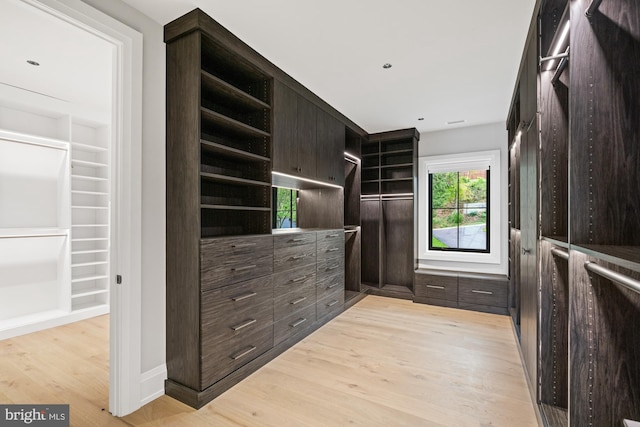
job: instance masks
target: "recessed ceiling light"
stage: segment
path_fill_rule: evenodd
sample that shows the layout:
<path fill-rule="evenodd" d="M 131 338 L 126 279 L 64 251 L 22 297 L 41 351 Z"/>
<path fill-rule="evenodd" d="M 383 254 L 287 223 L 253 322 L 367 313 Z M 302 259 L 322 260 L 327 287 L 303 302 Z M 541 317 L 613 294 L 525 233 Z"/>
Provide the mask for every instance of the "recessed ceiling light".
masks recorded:
<path fill-rule="evenodd" d="M 386 63 L 382 66 L 384 69 L 388 69 L 392 67 L 392 64 L 388 63 Z"/>
<path fill-rule="evenodd" d="M 37 62 L 32 60 L 27 60 L 26 62 L 31 65 L 35 66 L 39 66 L 41 64 Z"/>
<path fill-rule="evenodd" d="M 465 122 L 465 120 L 454 120 L 456 121 L 450 121 L 446 123 L 449 125 L 460 124 Z"/>
<path fill-rule="evenodd" d="M 419 117 L 418 119 L 419 121 L 423 121 L 424 119 L 424 117 Z"/>

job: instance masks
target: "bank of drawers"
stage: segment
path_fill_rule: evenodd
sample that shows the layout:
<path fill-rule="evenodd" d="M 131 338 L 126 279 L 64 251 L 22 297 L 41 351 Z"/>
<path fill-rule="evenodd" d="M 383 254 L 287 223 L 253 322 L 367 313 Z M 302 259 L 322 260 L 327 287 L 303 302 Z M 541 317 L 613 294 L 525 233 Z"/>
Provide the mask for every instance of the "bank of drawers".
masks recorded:
<path fill-rule="evenodd" d="M 316 309 L 318 319 L 334 314 L 341 311 L 344 301 L 344 246 L 344 230 L 328 230 L 318 232 L 317 254 L 318 260 L 317 266 Z"/>
<path fill-rule="evenodd" d="M 273 268 L 276 273 L 288 270 L 297 267 L 314 264 L 316 263 L 316 232 L 308 232 L 304 233 L 296 233 L 273 236 L 274 248 Z"/>
<path fill-rule="evenodd" d="M 201 385 L 203 389 L 217 381 L 271 348 L 273 343 L 274 301 L 273 297 L 274 287 L 273 276 L 266 276 L 225 287 L 204 292 L 201 301 L 201 338 L 202 342 L 201 361 Z"/>

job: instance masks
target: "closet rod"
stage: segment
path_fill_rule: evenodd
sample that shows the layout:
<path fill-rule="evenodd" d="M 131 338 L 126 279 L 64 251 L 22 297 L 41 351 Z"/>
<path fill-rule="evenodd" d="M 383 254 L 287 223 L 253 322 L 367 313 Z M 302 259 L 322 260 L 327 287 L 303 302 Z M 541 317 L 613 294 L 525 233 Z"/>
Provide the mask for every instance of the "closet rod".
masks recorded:
<path fill-rule="evenodd" d="M 344 157 L 345 160 L 356 165 L 358 165 L 358 162 L 347 157 Z"/>
<path fill-rule="evenodd" d="M 585 268 L 590 271 L 615 282 L 634 292 L 640 293 L 640 281 L 634 279 L 627 276 L 611 270 L 589 261 L 585 262 Z"/>
<path fill-rule="evenodd" d="M 551 56 L 545 57 L 541 57 L 540 59 L 540 63 L 541 65 L 544 61 L 545 62 L 558 59 L 562 59 L 568 57 L 569 53 L 565 51 L 564 53 L 559 54 Z"/>
<path fill-rule="evenodd" d="M 551 248 L 550 251 L 552 254 L 553 255 L 568 261 L 569 259 L 569 254 L 566 252 L 557 248 Z"/>
<path fill-rule="evenodd" d="M 380 199 L 384 201 L 402 200 L 413 200 L 413 197 L 384 197 Z"/>
<path fill-rule="evenodd" d="M 567 47 L 566 53 L 565 57 L 561 59 L 555 72 L 552 78 L 551 83 L 555 86 L 559 80 L 560 77 L 566 68 L 568 64 L 569 60 L 569 53 L 570 47 Z"/>
<path fill-rule="evenodd" d="M 598 9 L 602 1 L 603 0 L 591 0 L 591 1 L 588 7 L 585 12 L 585 15 L 589 18 L 593 17 L 593 16 Z"/>

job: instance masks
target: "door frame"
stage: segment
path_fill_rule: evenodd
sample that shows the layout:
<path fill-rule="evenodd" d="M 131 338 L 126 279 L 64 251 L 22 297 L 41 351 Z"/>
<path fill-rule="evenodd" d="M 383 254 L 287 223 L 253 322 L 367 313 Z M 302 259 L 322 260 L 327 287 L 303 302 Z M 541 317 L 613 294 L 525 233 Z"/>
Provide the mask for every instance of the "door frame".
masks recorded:
<path fill-rule="evenodd" d="M 113 63 L 112 142 L 112 214 L 110 287 L 109 392 L 109 411 L 115 416 L 123 416 L 137 410 L 141 405 L 141 241 L 142 209 L 141 205 L 142 123 L 142 93 L 143 39 L 142 34 L 80 0 L 22 0 L 22 1 L 105 40 L 114 46 Z M 122 284 L 116 284 L 116 275 L 122 276 Z"/>

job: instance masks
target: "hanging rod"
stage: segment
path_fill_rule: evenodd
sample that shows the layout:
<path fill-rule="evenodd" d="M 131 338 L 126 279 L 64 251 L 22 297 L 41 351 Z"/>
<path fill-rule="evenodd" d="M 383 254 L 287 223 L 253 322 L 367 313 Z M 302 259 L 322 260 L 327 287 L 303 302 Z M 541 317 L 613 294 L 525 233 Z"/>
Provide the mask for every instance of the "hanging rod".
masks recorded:
<path fill-rule="evenodd" d="M 640 281 L 629 277 L 620 273 L 616 272 L 592 262 L 588 261 L 584 265 L 587 270 L 597 274 L 603 277 L 613 281 L 636 293 L 640 293 Z"/>
<path fill-rule="evenodd" d="M 586 17 L 589 18 L 593 17 L 593 16 L 598 9 L 602 1 L 603 0 L 591 0 L 591 1 L 588 7 L 585 12 Z"/>
<path fill-rule="evenodd" d="M 541 57 L 539 61 L 541 65 L 543 62 L 547 62 L 552 60 L 561 59 L 565 58 L 569 56 L 568 52 L 564 51 L 566 52 L 559 54 L 546 57 Z"/>
<path fill-rule="evenodd" d="M 568 261 L 569 260 L 569 256 L 568 252 L 561 250 L 557 248 L 551 248 L 550 251 L 552 254 L 553 255 Z"/>
<path fill-rule="evenodd" d="M 551 83 L 555 86 L 559 80 L 560 77 L 566 68 L 568 64 L 569 60 L 569 53 L 570 47 L 567 47 L 566 53 L 565 57 L 561 59 L 555 72 L 552 78 Z"/>
<path fill-rule="evenodd" d="M 353 164 L 358 165 L 358 162 L 350 158 L 345 156 L 344 159 L 349 162 Z"/>

